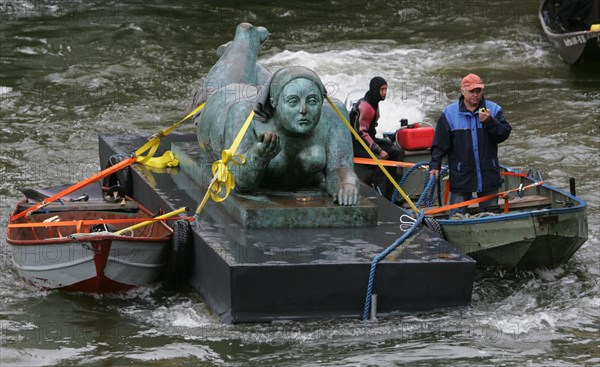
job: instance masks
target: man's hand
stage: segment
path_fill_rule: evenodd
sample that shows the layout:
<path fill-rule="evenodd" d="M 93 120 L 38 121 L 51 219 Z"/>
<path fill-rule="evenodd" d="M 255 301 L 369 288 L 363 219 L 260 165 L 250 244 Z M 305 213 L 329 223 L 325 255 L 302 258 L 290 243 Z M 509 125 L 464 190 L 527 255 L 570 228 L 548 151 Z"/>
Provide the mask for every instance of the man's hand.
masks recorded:
<path fill-rule="evenodd" d="M 490 111 L 486 109 L 485 111 L 479 111 L 479 118 L 482 123 L 486 123 L 490 121 L 491 121 L 491 115 Z"/>
<path fill-rule="evenodd" d="M 431 170 L 430 171 L 430 178 L 435 176 L 436 178 L 439 177 L 440 170 L 433 169 Z"/>
<path fill-rule="evenodd" d="M 380 159 L 387 160 L 389 157 L 388 153 L 384 150 L 380 150 L 382 151 L 378 154 L 378 158 Z"/>

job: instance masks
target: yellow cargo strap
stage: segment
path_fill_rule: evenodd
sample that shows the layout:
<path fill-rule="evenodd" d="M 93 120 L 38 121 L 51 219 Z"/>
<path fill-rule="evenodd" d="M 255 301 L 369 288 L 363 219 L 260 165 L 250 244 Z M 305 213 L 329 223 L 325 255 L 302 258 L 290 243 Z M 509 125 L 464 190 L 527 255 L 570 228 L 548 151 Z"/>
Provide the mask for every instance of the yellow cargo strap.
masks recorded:
<path fill-rule="evenodd" d="M 205 103 L 202 103 L 186 116 L 182 119 L 169 127 L 150 137 L 148 142 L 135 151 L 135 157 L 130 157 L 81 181 L 42 201 L 11 217 L 11 222 L 56 200 L 77 190 L 101 179 L 136 162 L 158 168 L 173 167 L 178 166 L 178 162 L 171 151 L 168 151 L 160 157 L 152 158 L 158 148 L 161 138 L 168 135 L 185 121 L 199 112 L 204 108 Z M 146 156 L 141 155 L 149 150 Z"/>
<path fill-rule="evenodd" d="M 409 205 L 413 211 L 414 215 L 418 215 L 419 211 L 415 205 L 410 199 L 404 192 L 393 178 L 385 168 L 381 162 L 366 144 L 360 136 L 350 124 L 346 118 L 334 104 L 328 96 L 325 96 L 326 99 L 331 106 L 345 124 L 351 133 L 355 136 L 356 140 L 360 142 L 363 147 L 369 154 L 390 181 Z"/>
<path fill-rule="evenodd" d="M 212 168 L 213 177 L 209 185 L 206 193 L 199 205 L 196 211 L 196 217 L 201 212 L 210 197 L 216 202 L 222 202 L 227 198 L 231 190 L 235 189 L 235 182 L 232 174 L 228 167 L 229 162 L 237 165 L 241 165 L 245 163 L 245 157 L 240 154 L 235 153 L 250 124 L 254 115 L 254 111 L 251 111 L 233 142 L 230 148 L 222 151 L 222 158 L 213 163 Z"/>
<path fill-rule="evenodd" d="M 122 235 L 128 232 L 133 236 L 133 231 L 136 229 L 141 228 L 153 223 L 157 220 L 167 219 L 179 214 L 183 213 L 189 209 L 185 207 L 180 208 L 168 213 L 158 216 L 150 220 L 135 224 L 129 227 L 113 232 L 118 235 Z"/>
<path fill-rule="evenodd" d="M 175 157 L 171 150 L 167 150 L 162 156 L 158 157 L 152 157 L 144 162 L 143 165 L 155 168 L 178 167 L 179 161 Z"/>
<path fill-rule="evenodd" d="M 153 158 L 154 155 L 160 144 L 161 138 L 170 134 L 173 130 L 181 125 L 185 121 L 200 112 L 204 107 L 206 103 L 202 103 L 182 119 L 169 127 L 155 134 L 148 138 L 148 142 L 135 151 L 136 162 L 158 168 L 171 167 L 177 167 L 179 163 L 170 151 L 168 151 L 161 157 Z M 148 151 L 147 155 L 141 155 L 147 152 Z"/>

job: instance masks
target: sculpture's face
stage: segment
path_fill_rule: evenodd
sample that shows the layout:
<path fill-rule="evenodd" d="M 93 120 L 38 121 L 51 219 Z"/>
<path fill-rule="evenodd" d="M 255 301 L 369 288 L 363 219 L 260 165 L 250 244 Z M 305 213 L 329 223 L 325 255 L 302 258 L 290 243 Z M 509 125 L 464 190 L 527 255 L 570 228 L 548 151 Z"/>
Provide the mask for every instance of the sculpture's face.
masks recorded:
<path fill-rule="evenodd" d="M 295 135 L 301 135 L 310 133 L 315 128 L 319 121 L 323 104 L 323 98 L 318 87 L 313 81 L 303 78 L 299 78 L 287 83 L 279 97 L 279 100 L 275 109 L 275 115 L 278 126 L 286 131 Z"/>

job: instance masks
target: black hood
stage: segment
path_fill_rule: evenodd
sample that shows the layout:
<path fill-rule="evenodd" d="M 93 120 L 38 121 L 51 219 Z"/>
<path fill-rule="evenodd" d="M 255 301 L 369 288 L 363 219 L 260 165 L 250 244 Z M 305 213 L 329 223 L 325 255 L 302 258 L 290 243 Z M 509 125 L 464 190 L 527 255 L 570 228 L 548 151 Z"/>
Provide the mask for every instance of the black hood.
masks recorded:
<path fill-rule="evenodd" d="M 381 86 L 388 84 L 382 77 L 377 76 L 377 77 L 372 78 L 369 84 L 369 91 L 366 92 L 364 99 L 366 101 L 376 110 L 378 109 L 378 103 L 383 100 L 381 96 L 380 91 Z"/>

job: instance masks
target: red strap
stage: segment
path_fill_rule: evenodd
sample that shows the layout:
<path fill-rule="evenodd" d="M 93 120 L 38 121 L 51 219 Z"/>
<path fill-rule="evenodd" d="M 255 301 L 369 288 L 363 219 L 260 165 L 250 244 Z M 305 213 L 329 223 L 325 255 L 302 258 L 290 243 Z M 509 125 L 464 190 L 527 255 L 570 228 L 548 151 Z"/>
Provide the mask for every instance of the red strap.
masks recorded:
<path fill-rule="evenodd" d="M 446 211 L 457 208 L 489 200 L 495 197 L 501 196 L 506 197 L 506 193 L 507 194 L 511 192 L 519 191 L 538 186 L 544 184 L 544 181 L 538 181 L 526 186 L 512 189 L 502 192 L 474 199 L 473 199 L 458 203 L 444 206 L 426 211 L 424 215 L 431 215 Z M 504 206 L 505 213 L 507 213 L 508 207 L 507 201 L 505 198 L 505 208 Z"/>
<path fill-rule="evenodd" d="M 444 196 L 444 205 L 447 205 L 449 200 L 450 187 L 450 183 L 449 180 L 446 180 L 446 185 L 445 183 L 446 189 Z"/>
<path fill-rule="evenodd" d="M 527 173 L 522 173 L 514 172 L 504 171 L 500 173 L 502 174 L 500 175 L 507 176 L 523 177 L 527 177 Z"/>
<path fill-rule="evenodd" d="M 500 195 L 501 194 L 494 194 L 486 196 L 461 202 L 455 204 L 447 205 L 427 211 L 426 210 L 425 215 L 431 215 L 446 211 L 457 208 L 489 200 Z"/>

